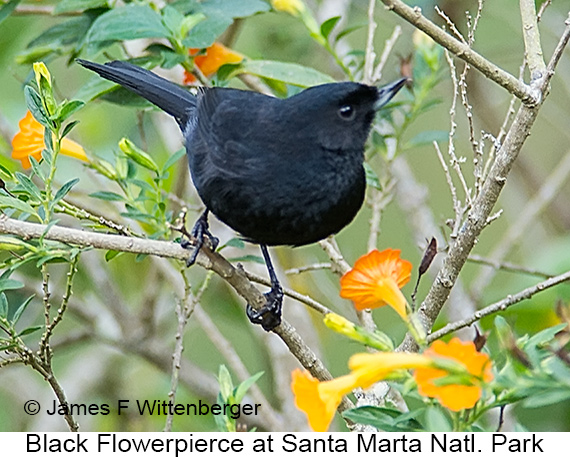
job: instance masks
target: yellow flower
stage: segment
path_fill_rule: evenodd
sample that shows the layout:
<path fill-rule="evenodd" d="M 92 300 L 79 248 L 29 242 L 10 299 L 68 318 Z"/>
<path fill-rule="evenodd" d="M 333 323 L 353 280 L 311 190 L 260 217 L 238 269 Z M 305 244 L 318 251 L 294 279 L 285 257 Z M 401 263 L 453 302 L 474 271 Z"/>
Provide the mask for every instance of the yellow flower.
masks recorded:
<path fill-rule="evenodd" d="M 346 273 L 341 279 L 341 287 L 340 296 L 352 300 L 356 309 L 360 311 L 369 308 L 375 308 L 387 305 L 391 306 L 404 320 L 408 321 L 408 305 L 406 299 L 400 290 L 410 279 L 412 266 L 410 262 L 400 259 L 400 250 L 387 249 L 381 252 L 374 250 L 358 259 L 355 264 L 353 269 Z"/>
<path fill-rule="evenodd" d="M 326 431 L 331 423 L 342 397 L 358 387 L 366 389 L 376 382 L 386 378 L 400 370 L 414 368 L 421 366 L 429 366 L 432 362 L 429 358 L 419 354 L 401 353 L 376 353 L 372 354 L 364 353 L 352 356 L 349 361 L 349 366 L 352 370 L 350 374 L 327 381 L 319 381 L 311 376 L 308 372 L 297 369 L 292 374 L 292 388 L 295 398 L 295 403 L 298 408 L 306 413 L 311 428 L 315 431 Z"/>
<path fill-rule="evenodd" d="M 20 130 L 14 137 L 12 141 L 12 159 L 21 160 L 23 168 L 27 169 L 31 167 L 29 156 L 33 157 L 40 162 L 42 150 L 45 148 L 44 141 L 44 132 L 45 128 L 33 117 L 30 111 L 27 111 L 26 115 L 19 123 Z M 61 143 L 60 153 L 80 160 L 89 161 L 84 149 L 77 143 L 64 137 Z"/>
<path fill-rule="evenodd" d="M 394 347 L 392 340 L 385 334 L 378 330 L 370 332 L 363 328 L 354 324 L 347 319 L 335 313 L 327 313 L 323 320 L 326 326 L 338 333 L 339 333 L 368 346 L 383 351 L 393 351 Z"/>
<path fill-rule="evenodd" d="M 208 77 L 216 73 L 222 65 L 230 63 L 238 63 L 243 60 L 244 56 L 238 52 L 234 51 L 219 43 L 214 43 L 209 47 L 207 48 L 204 55 L 199 55 L 194 58 L 194 63 L 201 71 L 204 75 Z M 194 83 L 197 79 L 189 72 L 185 71 L 184 82 L 186 84 Z M 198 53 L 199 49 L 190 48 L 190 54 L 194 55 Z"/>
<path fill-rule="evenodd" d="M 437 358 L 444 358 L 449 359 L 464 366 L 466 370 L 471 376 L 468 384 L 446 384 L 444 379 L 449 373 L 441 368 L 429 367 L 418 368 L 414 373 L 414 377 L 418 386 L 418 390 L 421 395 L 438 399 L 442 405 L 453 411 L 472 408 L 481 396 L 482 392 L 481 384 L 490 382 L 493 378 L 489 356 L 477 351 L 473 342 L 463 342 L 457 338 L 453 338 L 448 344 L 440 340 L 434 342 L 430 347 L 424 351 L 424 355 L 429 357 L 437 363 Z"/>
<path fill-rule="evenodd" d="M 271 0 L 271 4 L 274 10 L 278 11 L 285 12 L 294 16 L 298 15 L 305 10 L 305 4 L 300 0 Z"/>
<path fill-rule="evenodd" d="M 414 378 L 418 386 L 418 392 L 422 395 L 438 399 L 442 405 L 453 411 L 472 408 L 481 396 L 482 391 L 481 384 L 492 381 L 491 364 L 488 355 L 477 352 L 472 342 L 462 342 L 457 337 L 448 342 L 436 341 L 423 354 L 386 352 L 354 354 L 349 360 L 350 374 L 327 381 L 319 381 L 311 376 L 307 371 L 295 370 L 292 374 L 292 387 L 296 406 L 307 415 L 309 424 L 314 431 L 327 431 L 343 396 L 358 388 L 368 388 L 377 382 L 400 375 L 402 370 L 414 369 Z M 445 378 L 451 374 L 455 376 L 451 382 L 462 382 L 457 384 L 446 383 Z"/>

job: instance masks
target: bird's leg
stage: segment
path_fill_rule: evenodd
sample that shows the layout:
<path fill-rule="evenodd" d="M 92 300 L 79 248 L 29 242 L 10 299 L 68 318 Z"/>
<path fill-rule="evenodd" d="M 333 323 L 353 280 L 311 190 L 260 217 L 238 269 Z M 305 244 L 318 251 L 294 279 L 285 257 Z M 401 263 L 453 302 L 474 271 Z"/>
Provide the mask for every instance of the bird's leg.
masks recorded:
<path fill-rule="evenodd" d="M 271 331 L 281 323 L 281 316 L 283 295 L 283 291 L 275 273 L 266 245 L 260 245 L 268 271 L 271 283 L 271 290 L 263 295 L 266 297 L 266 303 L 261 308 L 256 310 L 248 304 L 246 310 L 246 314 L 252 323 L 261 325 L 265 331 Z"/>
<path fill-rule="evenodd" d="M 189 267 L 195 263 L 200 250 L 204 245 L 205 240 L 208 239 L 212 250 L 215 250 L 219 242 L 219 239 L 211 234 L 209 230 L 208 217 L 209 210 L 207 208 L 196 222 L 190 234 L 188 233 L 184 226 L 181 232 L 187 238 L 182 238 L 181 242 L 181 246 L 186 249 L 194 248 L 192 254 L 187 261 L 187 266 Z"/>

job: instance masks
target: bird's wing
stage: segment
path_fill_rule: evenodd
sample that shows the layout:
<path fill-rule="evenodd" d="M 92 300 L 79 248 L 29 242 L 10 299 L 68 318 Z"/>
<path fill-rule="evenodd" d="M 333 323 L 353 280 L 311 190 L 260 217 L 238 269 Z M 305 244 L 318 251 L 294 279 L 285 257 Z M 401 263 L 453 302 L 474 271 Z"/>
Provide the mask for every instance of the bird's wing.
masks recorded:
<path fill-rule="evenodd" d="M 199 97 L 198 108 L 198 121 L 193 135 L 194 141 L 200 145 L 201 152 L 195 152 L 202 155 L 195 159 L 207 163 L 209 167 L 215 167 L 216 173 L 230 178 L 249 170 L 256 174 L 264 172 L 264 157 L 269 151 L 259 146 L 258 140 L 262 123 L 265 123 L 263 110 L 268 97 L 258 98 L 258 94 L 252 92 L 238 91 L 227 89 L 209 89 Z"/>

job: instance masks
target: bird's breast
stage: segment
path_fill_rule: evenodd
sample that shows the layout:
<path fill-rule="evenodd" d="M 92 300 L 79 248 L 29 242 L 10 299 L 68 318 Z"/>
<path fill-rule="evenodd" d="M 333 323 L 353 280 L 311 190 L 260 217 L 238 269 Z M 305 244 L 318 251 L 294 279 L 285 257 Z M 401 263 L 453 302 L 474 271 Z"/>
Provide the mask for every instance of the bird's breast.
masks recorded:
<path fill-rule="evenodd" d="M 201 182 L 197 189 L 207 207 L 222 221 L 251 241 L 268 245 L 303 245 L 313 243 L 339 231 L 350 223 L 362 205 L 365 189 L 365 180 L 361 153 L 345 154 L 328 153 L 301 161 L 278 161 L 272 166 L 261 167 L 254 173 L 218 173 L 209 180 Z"/>

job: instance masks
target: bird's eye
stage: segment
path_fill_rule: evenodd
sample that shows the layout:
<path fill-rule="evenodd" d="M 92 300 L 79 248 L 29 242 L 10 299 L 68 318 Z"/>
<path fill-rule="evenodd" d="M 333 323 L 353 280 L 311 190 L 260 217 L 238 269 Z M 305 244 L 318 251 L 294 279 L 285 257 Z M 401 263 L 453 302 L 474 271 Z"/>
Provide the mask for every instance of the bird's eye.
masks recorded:
<path fill-rule="evenodd" d="M 342 106 L 341 106 L 338 112 L 340 118 L 344 120 L 349 121 L 353 120 L 355 118 L 356 112 L 355 108 L 351 105 L 344 105 Z"/>

